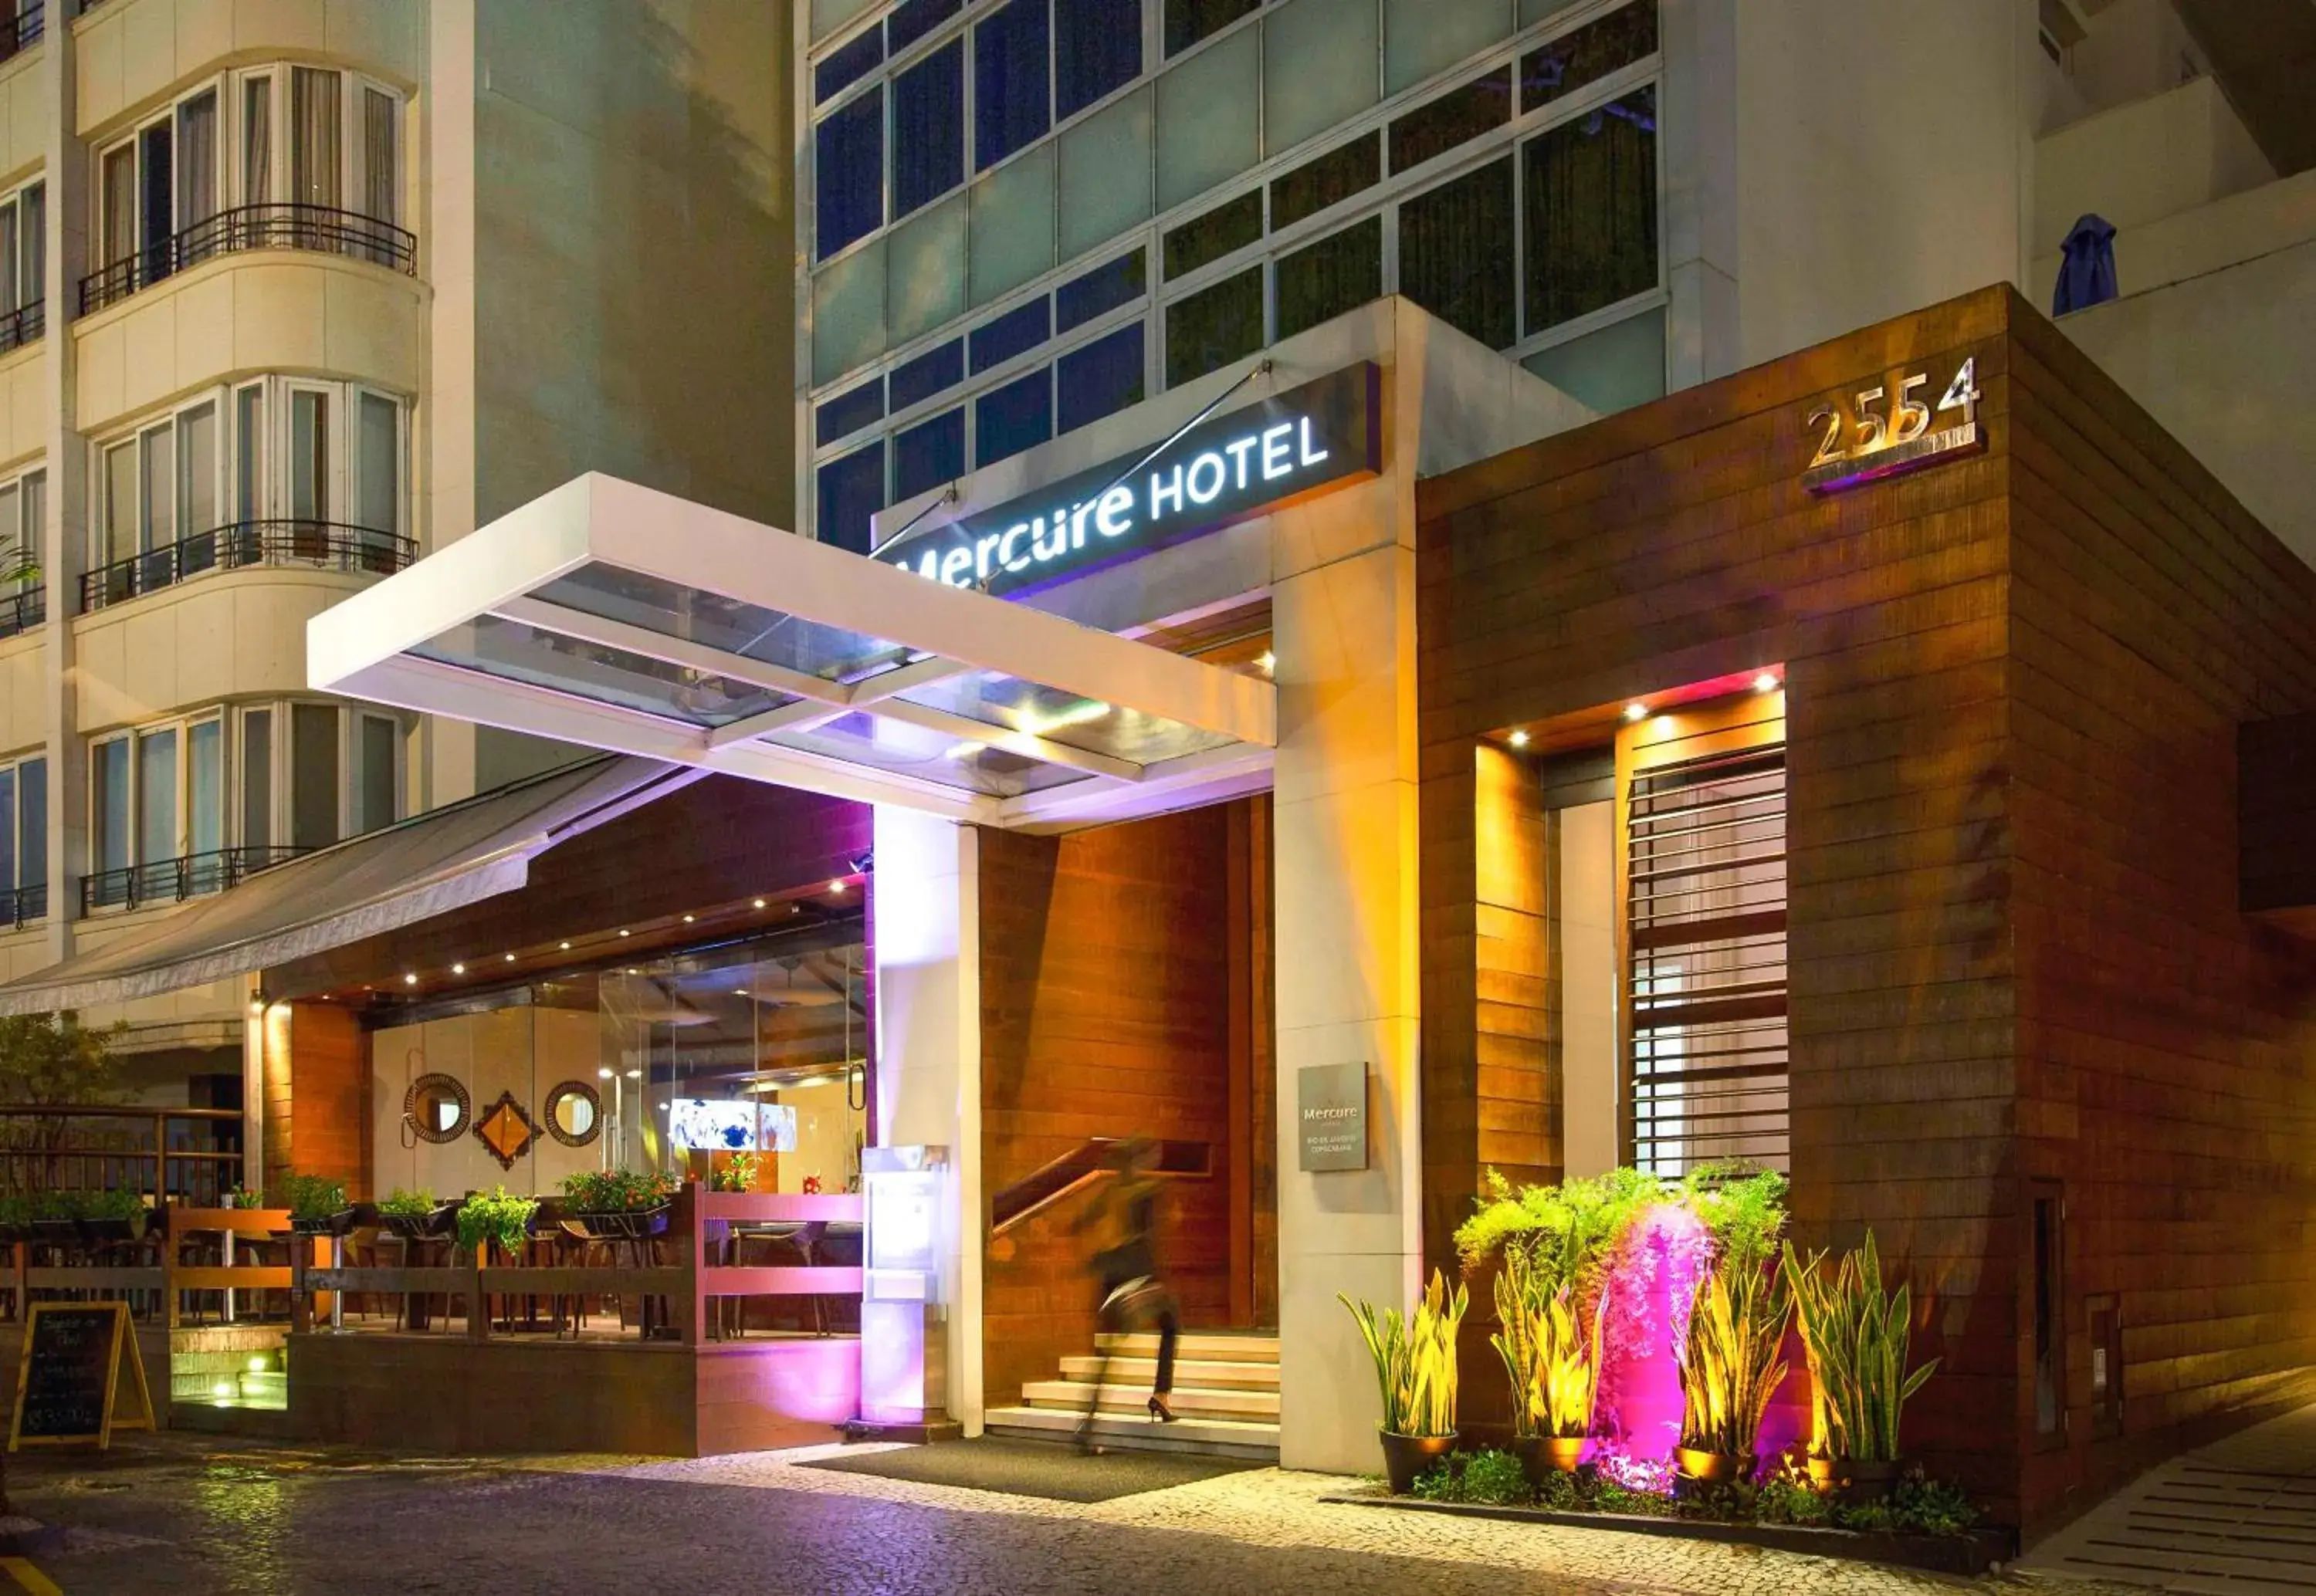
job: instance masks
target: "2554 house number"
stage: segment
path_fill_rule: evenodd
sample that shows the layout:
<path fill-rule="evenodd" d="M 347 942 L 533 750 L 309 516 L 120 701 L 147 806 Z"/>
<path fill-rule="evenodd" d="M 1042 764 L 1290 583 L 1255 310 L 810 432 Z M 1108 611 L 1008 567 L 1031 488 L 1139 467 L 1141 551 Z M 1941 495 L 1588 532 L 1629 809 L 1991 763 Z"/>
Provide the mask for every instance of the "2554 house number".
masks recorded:
<path fill-rule="evenodd" d="M 1924 402 L 1930 386 L 1928 371 L 1893 377 L 1888 383 L 1858 391 L 1847 407 L 1839 402 L 1817 404 L 1808 414 L 1805 424 L 1812 430 L 1822 429 L 1816 452 L 1804 473 L 1803 484 L 1811 492 L 1829 492 L 1916 468 L 1984 447 L 1984 434 L 1974 411 L 1981 394 L 1975 381 L 1975 356 L 1964 359 L 1934 406 Z"/>

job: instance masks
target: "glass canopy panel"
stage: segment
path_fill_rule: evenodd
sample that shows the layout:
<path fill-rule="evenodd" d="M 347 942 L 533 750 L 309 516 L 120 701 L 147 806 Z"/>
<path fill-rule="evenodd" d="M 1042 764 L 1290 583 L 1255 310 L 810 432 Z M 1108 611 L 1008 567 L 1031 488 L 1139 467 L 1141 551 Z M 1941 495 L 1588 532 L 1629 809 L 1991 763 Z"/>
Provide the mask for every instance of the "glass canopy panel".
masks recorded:
<path fill-rule="evenodd" d="M 902 701 L 957 714 L 998 729 L 1030 734 L 1062 746 L 1148 766 L 1231 745 L 1231 737 L 994 672 L 969 672 L 908 689 L 897 696 Z"/>
<path fill-rule="evenodd" d="M 863 712 L 851 712 L 809 730 L 780 731 L 759 740 L 892 773 L 910 776 L 1001 799 L 1089 779 L 1083 773 L 958 740 L 953 736 Z"/>
<path fill-rule="evenodd" d="M 708 591 L 600 563 L 591 563 L 533 590 L 537 599 L 837 683 L 852 684 L 922 657 L 921 652 L 888 640 L 824 625 Z"/>
<path fill-rule="evenodd" d="M 580 641 L 527 625 L 486 615 L 452 627 L 409 651 L 414 656 L 703 727 L 715 727 L 797 701 L 790 696 L 614 648 Z"/>

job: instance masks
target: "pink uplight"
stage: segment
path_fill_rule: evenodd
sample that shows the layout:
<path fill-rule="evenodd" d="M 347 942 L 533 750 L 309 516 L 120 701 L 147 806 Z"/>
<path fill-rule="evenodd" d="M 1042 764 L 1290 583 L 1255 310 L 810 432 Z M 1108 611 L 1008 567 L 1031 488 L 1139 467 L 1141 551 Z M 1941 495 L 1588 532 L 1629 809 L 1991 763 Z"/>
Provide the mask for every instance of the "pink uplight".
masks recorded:
<path fill-rule="evenodd" d="M 1595 1409 L 1595 1432 L 1610 1443 L 1599 1450 L 1637 1464 L 1669 1459 L 1679 1438 L 1683 1409 L 1676 1358 L 1687 1334 L 1689 1308 L 1697 1285 L 1711 1264 L 1710 1237 L 1701 1219 L 1685 1208 L 1664 1202 L 1639 1214 L 1620 1237 L 1604 1275 L 1608 1299 L 1601 1375 Z"/>

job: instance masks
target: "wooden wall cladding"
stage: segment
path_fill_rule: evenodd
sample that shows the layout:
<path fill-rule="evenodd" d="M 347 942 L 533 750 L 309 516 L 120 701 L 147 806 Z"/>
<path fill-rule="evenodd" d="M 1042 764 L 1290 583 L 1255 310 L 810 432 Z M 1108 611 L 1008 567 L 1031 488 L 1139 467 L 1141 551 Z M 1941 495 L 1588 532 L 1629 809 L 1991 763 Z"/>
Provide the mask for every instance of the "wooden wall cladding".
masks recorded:
<path fill-rule="evenodd" d="M 1599 714 L 1620 702 L 1781 663 L 1787 678 L 1794 1210 L 1798 1240 L 1844 1247 L 1869 1227 L 1926 1303 L 1918 1350 L 1945 1359 L 1929 1396 L 1908 1413 L 1908 1447 L 2036 1534 L 2160 1456 L 2315 1389 L 2316 1264 L 2303 1245 L 2316 1168 L 2306 1130 L 2316 1106 L 2316 953 L 2240 911 L 2237 726 L 2316 710 L 2316 579 L 2045 320 L 2007 288 L 1939 305 L 1422 484 L 1420 553 L 1427 1244 L 1438 1258 L 1489 1153 L 1468 1114 L 1481 1079 L 1475 950 L 1483 880 L 1474 741 L 1506 725 Z M 1975 353 L 1986 452 L 1822 498 L 1802 489 L 1811 398 L 1927 367 L 1941 374 Z M 2064 1183 L 2067 1433 L 2045 1444 L 2035 1433 L 2023 1193 L 2035 1178 Z M 2124 1429 L 2092 1439 L 2086 1298 L 2113 1296 L 2122 1317 Z"/>
<path fill-rule="evenodd" d="M 1474 1027 L 1473 1075 L 1476 1104 L 1475 1154 L 1481 1165 L 1521 1184 L 1557 1182 L 1563 1174 L 1560 1076 L 1550 1065 L 1556 1015 L 1547 931 L 1551 918 L 1550 828 L 1536 763 L 1485 743 L 1474 749 Z"/>
<path fill-rule="evenodd" d="M 291 1005 L 287 1036 L 290 1051 L 289 1084 L 290 1094 L 289 1161 L 297 1173 L 342 1181 L 352 1201 L 373 1199 L 369 1045 L 357 1016 L 345 1009 L 320 1004 Z"/>
<path fill-rule="evenodd" d="M 1232 1260 L 1229 1102 L 1231 1065 L 1230 866 L 1235 804 L 1054 838 L 984 831 L 981 855 L 983 1185 L 993 1193 L 1093 1137 L 1137 1134 L 1208 1142 L 1215 1149 L 1213 1178 L 1167 1181 L 1161 1207 L 1160 1260 L 1189 1326 L 1230 1323 Z M 993 1405 L 1017 1402 L 1024 1381 L 1056 1378 L 1059 1358 L 1092 1350 L 1094 1282 L 1085 1268 L 1091 1250 L 1109 1239 L 1073 1232 L 1088 1200 L 1075 1195 L 1029 1219 L 991 1246 L 984 1282 L 984 1396 Z"/>

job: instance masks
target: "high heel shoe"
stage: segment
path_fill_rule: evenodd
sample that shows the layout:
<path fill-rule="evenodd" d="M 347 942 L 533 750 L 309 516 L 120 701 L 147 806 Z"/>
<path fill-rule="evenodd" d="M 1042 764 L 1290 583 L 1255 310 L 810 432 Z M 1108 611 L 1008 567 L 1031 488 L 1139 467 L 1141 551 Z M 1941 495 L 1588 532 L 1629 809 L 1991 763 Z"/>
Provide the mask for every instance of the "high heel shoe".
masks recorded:
<path fill-rule="evenodd" d="M 1149 1398 L 1147 1407 L 1150 1416 L 1161 1423 L 1175 1423 L 1177 1416 L 1173 1414 L 1162 1396 L 1154 1395 Z"/>

